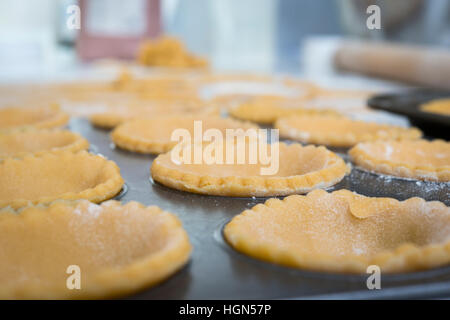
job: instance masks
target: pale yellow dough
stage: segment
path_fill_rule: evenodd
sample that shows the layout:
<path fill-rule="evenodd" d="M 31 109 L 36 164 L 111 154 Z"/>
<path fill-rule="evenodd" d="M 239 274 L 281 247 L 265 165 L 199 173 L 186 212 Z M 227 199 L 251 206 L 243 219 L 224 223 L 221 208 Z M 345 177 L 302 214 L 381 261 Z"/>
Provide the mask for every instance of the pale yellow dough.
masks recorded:
<path fill-rule="evenodd" d="M 285 117 L 308 115 L 326 115 L 339 117 L 339 113 L 330 109 L 322 109 L 306 108 L 304 107 L 306 99 L 304 97 L 300 98 L 290 98 L 278 96 L 258 96 L 246 99 L 246 101 L 239 104 L 235 107 L 229 110 L 230 115 L 238 119 L 250 121 L 258 123 L 271 124 L 275 122 L 278 118 Z"/>
<path fill-rule="evenodd" d="M 71 200 L 86 199 L 97 203 L 111 198 L 120 192 L 124 182 L 117 165 L 101 156 L 89 154 L 85 150 L 77 153 L 65 152 L 54 154 L 48 153 L 41 156 L 26 156 L 22 159 L 6 159 L 0 163 L 0 208 L 8 206 L 15 208 L 23 207 L 29 204 L 49 203 L 59 199 Z"/>
<path fill-rule="evenodd" d="M 314 190 L 306 196 L 293 195 L 282 200 L 271 199 L 239 214 L 225 227 L 224 234 L 228 243 L 236 249 L 250 256 L 270 262 L 292 267 L 319 271 L 365 273 L 368 265 L 378 265 L 382 272 L 406 272 L 427 269 L 450 264 L 450 208 L 439 202 L 427 202 L 419 198 L 413 198 L 400 202 L 391 198 L 373 198 L 361 196 L 346 190 L 341 190 L 331 193 L 321 190 Z"/>
<path fill-rule="evenodd" d="M 353 120 L 348 118 L 341 117 L 341 118 L 325 116 L 297 116 L 293 117 L 279 118 L 275 124 L 275 128 L 279 129 L 281 137 L 312 144 L 325 145 L 335 147 L 351 147 L 360 142 L 373 141 L 382 139 L 385 140 L 394 140 L 417 139 L 422 136 L 421 131 L 415 128 L 406 128 L 383 124 Z"/>
<path fill-rule="evenodd" d="M 309 85 L 308 94 L 299 97 L 267 96 L 262 95 L 248 98 L 234 107 L 229 109 L 229 113 L 233 116 L 240 119 L 252 121 L 260 123 L 272 124 L 279 118 L 297 116 L 320 115 L 336 116 L 349 115 L 369 112 L 367 105 L 368 92 L 362 91 L 328 90 Z M 296 81 L 287 80 L 283 83 L 288 87 L 296 87 Z M 299 83 L 304 89 L 308 88 L 307 84 L 303 83 Z"/>
<path fill-rule="evenodd" d="M 193 116 L 219 116 L 220 112 L 219 108 L 213 105 L 206 105 L 203 103 L 197 103 L 193 105 L 187 102 L 167 102 L 161 101 L 159 102 L 147 103 L 147 105 L 140 106 L 114 107 L 106 108 L 107 110 L 103 112 L 95 113 L 89 116 L 90 121 L 94 126 L 107 129 L 111 129 L 126 122 L 139 119 L 144 119 L 168 116 L 190 117 Z"/>
<path fill-rule="evenodd" d="M 81 150 L 86 150 L 89 146 L 89 142 L 78 134 L 67 130 L 27 130 L 22 132 L 4 134 L 0 134 L 0 160 L 7 158 L 21 158 L 27 155 L 41 155 L 49 152 L 54 153 L 67 152 L 65 151 L 77 152 Z"/>
<path fill-rule="evenodd" d="M 446 116 L 450 116 L 450 98 L 442 98 L 444 99 L 440 99 L 429 101 L 431 102 L 426 103 L 421 106 L 421 110 L 427 112 L 433 113 Z"/>
<path fill-rule="evenodd" d="M 58 105 L 52 104 L 52 105 L 41 107 L 30 107 L 26 108 L 18 107 L 14 107 L 0 108 L 0 133 L 18 131 L 31 128 L 38 129 L 45 129 L 62 127 L 67 124 L 69 117 L 67 114 L 61 111 Z"/>
<path fill-rule="evenodd" d="M 363 143 L 359 143 L 348 152 L 354 163 L 366 169 L 386 174 L 402 177 L 422 180 L 441 181 L 450 181 L 450 143 L 442 140 L 429 141 L 425 140 L 413 140 L 411 141 L 380 141 Z"/>
<path fill-rule="evenodd" d="M 341 158 L 324 147 L 304 146 L 297 144 L 287 145 L 283 143 L 277 144 L 279 148 L 278 158 L 270 145 L 268 145 L 268 154 L 274 159 L 279 158 L 278 171 L 273 174 L 269 172 L 262 174 L 261 168 L 268 168 L 269 164 L 263 164 L 260 160 L 253 164 L 249 162 L 250 143 L 244 151 L 238 147 L 235 139 L 231 147 L 234 155 L 247 153 L 245 163 L 238 164 L 236 158 L 233 164 L 226 164 L 225 159 L 223 164 L 213 163 L 191 164 L 182 163 L 178 164 L 172 160 L 171 152 L 160 155 L 153 161 L 151 168 L 151 175 L 155 181 L 172 188 L 194 193 L 224 196 L 264 196 L 287 195 L 298 193 L 306 193 L 316 188 L 325 188 L 333 185 L 341 181 L 350 169 Z M 227 151 L 225 142 L 223 154 Z M 184 153 L 187 147 L 179 153 Z"/>
<path fill-rule="evenodd" d="M 158 117 L 147 119 L 141 119 L 127 122 L 117 127 L 111 134 L 112 141 L 120 148 L 136 152 L 157 154 L 169 151 L 174 146 L 178 143 L 177 140 L 171 140 L 172 134 L 175 130 L 187 129 L 194 140 L 194 125 L 196 121 L 201 122 L 203 132 L 209 129 L 219 129 L 225 137 L 226 129 L 255 129 L 258 127 L 246 122 L 225 118 L 206 116 L 179 116 Z"/>
<path fill-rule="evenodd" d="M 146 207 L 134 201 L 123 205 L 116 201 L 110 201 L 97 205 L 86 200 L 76 202 L 57 201 L 49 206 L 33 206 L 25 208 L 19 212 L 8 210 L 0 210 L 0 299 L 77 299 L 114 297 L 132 293 L 157 284 L 172 275 L 187 262 L 191 249 L 188 237 L 180 222 L 173 214 L 163 211 L 156 206 Z M 75 274 L 73 269 L 67 272 L 69 266 L 79 266 L 81 288 L 69 290 L 66 284 L 75 285 L 73 278 L 68 278 Z"/>

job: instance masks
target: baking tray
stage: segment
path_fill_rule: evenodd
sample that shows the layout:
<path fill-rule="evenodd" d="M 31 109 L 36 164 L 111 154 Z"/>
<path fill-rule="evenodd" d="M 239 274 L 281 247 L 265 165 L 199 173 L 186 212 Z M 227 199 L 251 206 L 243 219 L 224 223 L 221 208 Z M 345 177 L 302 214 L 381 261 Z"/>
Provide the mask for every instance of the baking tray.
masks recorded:
<path fill-rule="evenodd" d="M 153 182 L 150 178 L 150 166 L 155 156 L 136 154 L 115 148 L 110 139 L 108 131 L 93 128 L 86 119 L 71 119 L 70 129 L 80 133 L 89 140 L 92 145 L 91 150 L 103 155 L 117 163 L 126 182 L 128 190 L 122 196 L 121 201 L 125 202 L 135 200 L 147 205 L 156 205 L 175 214 L 179 217 L 188 233 L 194 249 L 189 263 L 181 270 L 160 285 L 128 297 L 130 299 L 277 299 L 281 298 L 298 299 L 325 298 L 351 299 L 358 298 L 387 298 L 450 297 L 450 267 L 441 268 L 428 271 L 395 275 L 382 275 L 381 282 L 382 290 L 368 290 L 366 286 L 367 275 L 352 275 L 305 271 L 275 265 L 248 257 L 232 249 L 224 240 L 222 234 L 223 227 L 232 217 L 253 206 L 266 200 L 266 198 L 234 198 L 199 195 L 173 190 Z M 398 179 L 395 186 L 390 187 L 390 177 L 384 177 L 382 182 L 377 175 L 354 168 L 351 174 L 333 189 L 346 188 L 368 195 L 389 195 L 402 199 L 422 193 L 425 198 L 445 201 L 448 205 L 450 198 L 448 184 L 439 188 L 439 192 L 434 192 L 432 188 L 424 189 L 425 185 L 418 187 L 416 182 Z M 411 189 L 414 184 L 417 188 Z"/>
<path fill-rule="evenodd" d="M 450 116 L 435 114 L 436 113 L 425 112 L 420 110 L 420 105 L 431 100 L 448 97 L 450 97 L 450 91 L 441 91 L 426 89 L 411 89 L 400 93 L 376 95 L 368 100 L 368 105 L 373 108 L 403 115 L 408 117 L 412 125 L 416 126 L 422 129 L 427 136 L 449 140 L 450 138 Z"/>

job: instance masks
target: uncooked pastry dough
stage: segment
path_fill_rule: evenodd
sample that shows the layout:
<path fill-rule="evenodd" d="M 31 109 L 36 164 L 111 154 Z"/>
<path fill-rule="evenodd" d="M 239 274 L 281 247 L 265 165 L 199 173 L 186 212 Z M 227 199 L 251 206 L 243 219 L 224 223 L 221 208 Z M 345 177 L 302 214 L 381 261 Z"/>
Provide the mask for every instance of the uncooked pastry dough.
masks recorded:
<path fill-rule="evenodd" d="M 0 163 L 0 208 L 8 206 L 15 208 L 23 207 L 29 204 L 48 203 L 58 199 L 74 200 L 79 199 L 87 199 L 97 203 L 111 198 L 120 192 L 124 182 L 117 165 L 101 156 L 89 154 L 85 150 L 77 153 L 67 152 L 55 154 L 48 153 L 38 157 L 34 156 L 27 156 L 22 159 L 6 159 Z"/>
<path fill-rule="evenodd" d="M 0 109 L 0 133 L 22 130 L 29 128 L 43 129 L 61 127 L 67 123 L 69 119 L 68 115 L 60 110 L 59 106 L 53 104 L 49 106 L 21 108 L 22 107 L 9 107 Z"/>
<path fill-rule="evenodd" d="M 128 121 L 147 118 L 152 118 L 164 116 L 201 116 L 219 116 L 220 112 L 219 108 L 213 105 L 197 104 L 194 107 L 186 102 L 182 103 L 174 102 L 174 103 L 160 101 L 162 102 L 154 102 L 145 106 L 112 107 L 107 109 L 107 111 L 92 114 L 89 118 L 91 122 L 94 126 L 107 129 L 111 129 L 116 127 L 119 125 Z"/>
<path fill-rule="evenodd" d="M 321 190 L 314 190 L 306 196 L 293 195 L 282 200 L 271 199 L 239 214 L 225 227 L 224 234 L 228 242 L 236 249 L 250 256 L 271 262 L 291 267 L 321 271 L 365 273 L 368 265 L 378 265 L 383 272 L 403 272 L 421 270 L 450 264 L 450 208 L 439 202 L 427 202 L 419 198 L 413 198 L 400 202 L 391 198 L 373 198 L 361 196 L 346 190 L 341 190 L 331 193 Z"/>
<path fill-rule="evenodd" d="M 237 129 L 241 128 L 244 130 L 258 128 L 255 125 L 241 121 L 225 118 L 202 116 L 182 116 L 161 117 L 157 117 L 149 119 L 141 119 L 127 122 L 117 127 L 111 134 L 112 141 L 119 147 L 127 150 L 142 153 L 151 153 L 155 154 L 166 152 L 176 145 L 178 141 L 172 141 L 171 136 L 175 129 L 187 129 L 190 133 L 193 140 L 194 138 L 194 121 L 201 121 L 203 132 L 209 129 L 219 129 L 225 137 L 225 129 Z"/>
<path fill-rule="evenodd" d="M 67 130 L 27 130 L 22 132 L 10 133 L 0 135 L 0 160 L 7 158 L 20 158 L 29 155 L 33 155 L 37 156 L 48 152 L 57 153 L 68 151 L 75 152 L 88 149 L 89 145 L 89 142 L 78 134 Z"/>
<path fill-rule="evenodd" d="M 281 118 L 276 121 L 275 127 L 279 129 L 281 137 L 295 140 L 307 143 L 337 147 L 351 147 L 359 142 L 372 141 L 380 139 L 393 139 L 397 140 L 410 139 L 418 139 L 422 135 L 421 131 L 415 128 L 406 128 L 369 122 L 358 121 L 345 118 L 341 118 L 325 116 L 298 116 L 292 117 Z"/>
<path fill-rule="evenodd" d="M 263 196 L 286 195 L 298 193 L 306 193 L 316 188 L 325 188 L 340 182 L 348 172 L 349 168 L 342 159 L 332 152 L 323 147 L 308 146 L 304 147 L 299 144 L 288 145 L 279 143 L 279 168 L 277 173 L 273 175 L 261 175 L 260 168 L 269 166 L 262 165 L 260 161 L 255 164 L 249 164 L 248 159 L 246 164 L 191 164 L 177 164 L 172 161 L 171 152 L 160 155 L 152 162 L 151 173 L 154 180 L 172 188 L 195 193 L 225 196 Z M 238 153 L 237 143 L 233 144 L 234 155 Z M 245 151 L 247 159 L 250 146 Z M 272 155 L 272 150 L 267 153 Z M 270 144 L 267 150 L 271 150 Z"/>
<path fill-rule="evenodd" d="M 426 103 L 421 106 L 421 110 L 423 111 L 437 114 L 442 115 L 450 116 L 450 98 L 443 98 L 445 99 L 440 99 L 429 101 L 431 102 Z"/>
<path fill-rule="evenodd" d="M 423 140 L 418 140 L 408 141 L 381 141 L 362 143 L 358 144 L 349 151 L 349 155 L 356 164 L 369 170 L 401 177 L 411 178 L 423 180 L 446 181 L 450 181 L 450 143 L 440 140 L 431 141 Z"/>
<path fill-rule="evenodd" d="M 256 123 L 271 124 L 275 122 L 278 118 L 302 115 L 320 115 L 339 116 L 339 113 L 330 109 L 322 109 L 306 108 L 304 107 L 306 99 L 304 97 L 298 98 L 291 98 L 279 96 L 257 96 L 252 98 L 248 98 L 245 102 L 239 104 L 229 110 L 230 115 L 238 119 L 251 121 Z"/>
<path fill-rule="evenodd" d="M 191 249 L 187 235 L 180 222 L 173 214 L 163 211 L 156 206 L 146 207 L 134 201 L 123 205 L 116 201 L 110 201 L 97 205 L 86 200 L 76 202 L 58 201 L 53 203 L 48 207 L 42 205 L 27 207 L 19 212 L 4 209 L 0 211 L 0 299 L 67 299 L 104 298 L 125 295 L 156 284 L 167 278 L 183 266 L 188 260 Z M 75 274 L 73 269 L 68 269 L 70 265 L 79 267 L 81 289 L 68 290 L 67 283 L 74 284 L 70 277 Z"/>

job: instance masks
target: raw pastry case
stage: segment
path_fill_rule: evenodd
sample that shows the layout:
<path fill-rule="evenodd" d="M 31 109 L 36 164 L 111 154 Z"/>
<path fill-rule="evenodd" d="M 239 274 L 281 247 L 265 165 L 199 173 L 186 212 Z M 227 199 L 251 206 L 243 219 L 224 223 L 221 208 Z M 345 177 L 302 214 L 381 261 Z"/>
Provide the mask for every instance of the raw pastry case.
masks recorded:
<path fill-rule="evenodd" d="M 131 299 L 316 299 L 326 298 L 349 299 L 406 298 L 450 298 L 450 266 L 421 272 L 391 275 L 381 275 L 381 290 L 368 290 L 366 282 L 369 275 L 339 274 L 305 271 L 276 265 L 248 257 L 234 250 L 227 244 L 222 235 L 223 227 L 232 217 L 257 204 L 263 202 L 268 198 L 235 198 L 199 195 L 173 190 L 152 181 L 150 177 L 150 167 L 155 156 L 132 153 L 116 148 L 111 142 L 108 131 L 92 127 L 86 119 L 74 118 L 70 124 L 70 129 L 81 134 L 91 142 L 91 152 L 99 153 L 117 163 L 126 182 L 126 191 L 116 197 L 125 202 L 135 200 L 147 205 L 156 205 L 177 215 L 181 220 L 188 233 L 194 249 L 189 263 L 181 270 L 161 284 L 126 298 Z M 351 174 L 331 189 L 346 188 L 367 196 L 390 196 L 400 200 L 415 196 L 419 196 L 429 200 L 440 200 L 450 206 L 450 189 L 448 183 L 429 183 L 378 175 L 353 167 Z"/>

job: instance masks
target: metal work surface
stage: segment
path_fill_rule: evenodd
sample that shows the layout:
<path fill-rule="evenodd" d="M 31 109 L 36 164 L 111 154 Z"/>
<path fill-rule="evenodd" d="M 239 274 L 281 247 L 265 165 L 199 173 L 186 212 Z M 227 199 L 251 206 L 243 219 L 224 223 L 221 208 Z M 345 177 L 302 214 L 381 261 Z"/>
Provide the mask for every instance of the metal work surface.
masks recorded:
<path fill-rule="evenodd" d="M 222 236 L 222 228 L 232 217 L 251 207 L 266 200 L 266 198 L 237 198 L 197 195 L 170 189 L 150 181 L 150 167 L 154 156 L 136 154 L 114 148 L 109 137 L 109 132 L 91 127 L 87 120 L 72 119 L 70 129 L 81 134 L 89 140 L 92 145 L 91 151 L 99 153 L 116 162 L 119 166 L 128 188 L 121 198 L 124 202 L 135 200 L 147 205 L 156 205 L 177 215 L 181 220 L 188 233 L 194 249 L 189 264 L 162 284 L 144 291 L 128 298 L 135 299 L 267 299 L 290 298 L 374 298 L 387 297 L 391 298 L 450 297 L 450 267 L 415 273 L 394 275 L 382 275 L 381 282 L 382 290 L 369 291 L 366 286 L 367 275 L 352 275 L 323 273 L 298 270 L 275 265 L 251 258 L 237 252 L 227 245 Z M 366 195 L 395 197 L 403 199 L 413 196 L 422 196 L 429 200 L 440 200 L 449 205 L 450 193 L 448 184 L 433 184 L 387 177 L 383 177 L 354 168 L 351 174 L 333 189 L 346 188 Z"/>

